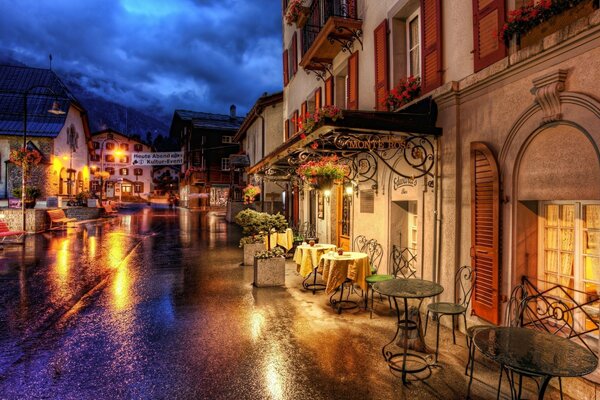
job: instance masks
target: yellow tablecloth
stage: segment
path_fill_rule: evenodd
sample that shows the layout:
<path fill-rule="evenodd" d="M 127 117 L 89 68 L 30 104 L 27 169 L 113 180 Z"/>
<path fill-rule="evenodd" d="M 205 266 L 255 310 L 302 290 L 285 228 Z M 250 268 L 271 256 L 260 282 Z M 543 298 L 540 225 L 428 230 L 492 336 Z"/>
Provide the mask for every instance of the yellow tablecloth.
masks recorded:
<path fill-rule="evenodd" d="M 298 265 L 298 271 L 302 277 L 308 276 L 317 266 L 322 255 L 328 252 L 336 249 L 336 246 L 332 244 L 315 244 L 315 246 L 305 245 L 301 245 L 297 247 L 293 258 L 294 262 Z"/>
<path fill-rule="evenodd" d="M 331 293 L 344 282 L 347 278 L 351 280 L 364 290 L 367 289 L 366 277 L 371 275 L 370 267 L 367 254 L 356 252 L 345 252 L 341 257 L 336 253 L 327 253 L 322 256 L 319 262 L 318 271 L 322 274 L 323 279 L 326 283 L 326 293 Z"/>
<path fill-rule="evenodd" d="M 287 228 L 284 233 L 278 233 L 276 232 L 271 234 L 270 239 L 271 249 L 278 245 L 282 247 L 287 251 L 293 247 L 293 232 L 291 228 Z M 265 237 L 265 248 L 268 249 L 268 242 Z"/>

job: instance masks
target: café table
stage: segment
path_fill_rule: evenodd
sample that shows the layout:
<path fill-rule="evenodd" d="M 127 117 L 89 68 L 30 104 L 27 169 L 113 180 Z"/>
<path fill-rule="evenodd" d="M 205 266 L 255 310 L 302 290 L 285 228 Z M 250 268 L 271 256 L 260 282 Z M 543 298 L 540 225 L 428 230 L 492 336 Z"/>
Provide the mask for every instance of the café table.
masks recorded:
<path fill-rule="evenodd" d="M 358 307 L 358 303 L 351 300 L 343 300 L 344 284 L 350 282 L 357 285 L 363 290 L 367 290 L 366 277 L 371 274 L 371 270 L 367 254 L 358 252 L 345 252 L 341 255 L 334 251 L 322 254 L 318 267 L 318 271 L 322 274 L 323 279 L 326 283 L 325 291 L 327 294 L 334 293 L 330 298 L 330 303 L 333 307 L 337 307 L 338 314 L 345 309 L 350 309 Z M 341 286 L 340 300 L 334 300 L 335 290 Z"/>
<path fill-rule="evenodd" d="M 332 244 L 315 244 L 311 246 L 308 244 L 303 244 L 296 247 L 293 259 L 297 266 L 298 271 L 304 279 L 302 283 L 303 287 L 308 290 L 312 290 L 314 295 L 316 290 L 325 290 L 325 284 L 316 282 L 317 274 L 317 269 L 321 256 L 326 253 L 334 250 L 338 247 Z M 311 274 L 313 278 L 311 284 L 309 281 Z"/>
<path fill-rule="evenodd" d="M 373 288 L 376 292 L 392 298 L 397 312 L 397 329 L 391 341 L 382 347 L 383 356 L 392 371 L 401 372 L 403 384 L 408 384 L 407 375 L 411 374 L 419 379 L 415 374 L 431 369 L 434 364 L 433 357 L 421 354 L 428 352 L 423 338 L 420 308 L 424 299 L 441 294 L 444 290 L 442 286 L 431 281 L 418 279 L 394 279 L 373 284 Z M 408 299 L 416 299 L 420 301 L 416 311 L 416 320 L 410 318 L 408 303 Z M 409 352 L 408 341 L 411 334 L 415 337 L 414 351 Z M 398 299 L 403 299 L 403 314 L 398 304 Z M 403 342 L 400 353 L 394 350 L 400 347 L 399 341 Z"/>
<path fill-rule="evenodd" d="M 538 330 L 519 327 L 492 327 L 479 329 L 473 337 L 475 347 L 487 357 L 499 363 L 502 369 L 507 369 L 521 375 L 538 377 L 542 379 L 538 394 L 538 399 L 542 400 L 550 380 L 554 377 L 578 377 L 586 375 L 592 372 L 597 368 L 598 360 L 596 356 L 587 349 L 566 338 Z M 516 389 L 511 381 L 511 396 L 518 397 Z"/>
<path fill-rule="evenodd" d="M 271 233 L 270 238 L 270 249 L 269 248 L 269 242 L 265 237 L 265 248 L 268 250 L 273 249 L 274 247 L 279 246 L 283 247 L 288 252 L 293 246 L 293 232 L 291 228 L 287 228 L 284 232 L 275 232 Z"/>

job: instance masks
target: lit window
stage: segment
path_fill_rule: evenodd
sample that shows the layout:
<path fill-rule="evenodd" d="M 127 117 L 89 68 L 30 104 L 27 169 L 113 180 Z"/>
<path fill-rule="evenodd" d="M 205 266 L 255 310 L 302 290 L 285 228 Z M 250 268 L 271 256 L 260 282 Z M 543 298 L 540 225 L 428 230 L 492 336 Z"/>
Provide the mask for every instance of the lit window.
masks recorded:
<path fill-rule="evenodd" d="M 134 189 L 135 193 L 143 193 L 144 189 L 144 185 L 143 182 L 138 182 L 134 183 Z"/>
<path fill-rule="evenodd" d="M 110 175 L 114 175 L 115 173 L 115 169 L 112 167 L 108 167 L 104 169 L 106 170 L 105 171 L 109 173 Z"/>
<path fill-rule="evenodd" d="M 229 158 L 222 158 L 221 161 L 221 170 L 225 171 L 229 171 L 230 169 L 230 163 Z"/>
<path fill-rule="evenodd" d="M 143 171 L 142 168 L 135 168 L 134 171 L 134 175 L 137 176 L 141 176 L 143 175 Z"/>
<path fill-rule="evenodd" d="M 119 170 L 119 174 L 122 176 L 125 176 L 129 174 L 128 168 L 122 168 Z"/>
<path fill-rule="evenodd" d="M 115 147 L 115 143 L 111 142 L 107 142 L 105 145 L 106 150 L 113 150 Z"/>
<path fill-rule="evenodd" d="M 231 136 L 223 136 L 222 139 L 222 143 L 232 143 L 232 141 L 233 137 Z"/>
<path fill-rule="evenodd" d="M 124 151 L 128 151 L 129 149 L 129 145 L 126 143 L 121 143 L 120 145 L 120 149 Z"/>
<path fill-rule="evenodd" d="M 115 158 L 114 155 L 105 155 L 105 162 L 113 163 L 115 162 Z"/>
<path fill-rule="evenodd" d="M 420 22 L 419 13 L 417 10 L 407 21 L 407 46 L 408 66 L 407 64 L 408 75 L 416 76 L 420 76 L 421 67 L 420 66 Z"/>

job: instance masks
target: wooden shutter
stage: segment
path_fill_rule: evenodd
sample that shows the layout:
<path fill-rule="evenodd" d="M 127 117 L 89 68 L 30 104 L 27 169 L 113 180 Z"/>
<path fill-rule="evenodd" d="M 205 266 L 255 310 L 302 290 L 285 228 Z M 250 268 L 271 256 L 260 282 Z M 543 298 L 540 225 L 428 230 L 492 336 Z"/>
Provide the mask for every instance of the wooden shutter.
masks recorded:
<path fill-rule="evenodd" d="M 420 0 L 421 13 L 422 17 L 421 22 L 421 41 L 422 45 L 421 58 L 422 71 L 421 74 L 421 81 L 422 95 L 438 87 L 442 84 L 442 52 L 441 29 L 441 0 Z"/>
<path fill-rule="evenodd" d="M 325 99 L 324 106 L 333 105 L 333 97 L 334 99 L 333 92 L 334 88 L 333 83 L 333 77 L 329 77 L 329 78 L 325 80 Z"/>
<path fill-rule="evenodd" d="M 289 129 L 290 123 L 289 119 L 286 119 L 284 123 L 284 130 L 285 140 L 289 139 L 290 135 Z"/>
<path fill-rule="evenodd" d="M 384 102 L 388 94 L 389 81 L 388 78 L 388 33 L 387 18 L 374 30 L 374 42 L 375 64 L 375 100 L 376 102 L 375 109 L 381 111 L 387 111 L 387 107 L 385 106 Z"/>
<path fill-rule="evenodd" d="M 321 108 L 322 104 L 322 90 L 320 87 L 316 89 L 314 96 L 315 107 L 315 111 Z"/>
<path fill-rule="evenodd" d="M 299 122 L 298 110 L 295 110 L 293 114 L 292 121 L 292 128 L 294 129 L 291 129 L 290 134 L 293 135 L 297 133 L 298 131 L 298 120 Z"/>
<path fill-rule="evenodd" d="M 472 268 L 477 272 L 472 306 L 473 313 L 483 319 L 495 324 L 500 323 L 500 262 L 499 246 L 500 242 L 500 196 L 498 167 L 494 156 L 490 149 L 483 142 L 472 142 L 470 147 L 471 157 L 471 257 Z"/>
<path fill-rule="evenodd" d="M 308 113 L 308 104 L 306 100 L 305 102 L 303 102 L 301 106 L 300 117 L 303 122 L 306 118 Z"/>
<path fill-rule="evenodd" d="M 358 110 L 358 52 L 354 52 L 348 59 L 348 80 L 347 103 L 347 109 L 352 110 Z"/>
<path fill-rule="evenodd" d="M 505 57 L 506 53 L 506 48 L 503 41 L 498 39 L 498 34 L 505 21 L 504 0 L 473 0 L 473 17 L 474 51 L 474 68 L 476 72 Z"/>
<path fill-rule="evenodd" d="M 284 86 L 285 86 L 289 83 L 288 74 L 288 67 L 289 69 L 288 62 L 288 50 L 286 49 L 283 53 L 283 78 Z"/>
<path fill-rule="evenodd" d="M 292 76 L 296 74 L 298 65 L 298 53 L 297 48 L 298 50 L 297 41 L 297 32 L 294 32 L 292 39 L 291 47 L 292 55 L 292 64 L 291 68 L 292 72 Z"/>

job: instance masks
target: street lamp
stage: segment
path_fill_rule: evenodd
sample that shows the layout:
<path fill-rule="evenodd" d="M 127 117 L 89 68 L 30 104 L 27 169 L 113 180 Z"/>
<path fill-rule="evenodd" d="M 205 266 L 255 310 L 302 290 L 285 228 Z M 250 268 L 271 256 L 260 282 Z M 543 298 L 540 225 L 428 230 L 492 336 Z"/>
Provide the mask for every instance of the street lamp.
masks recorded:
<path fill-rule="evenodd" d="M 43 89 L 48 91 L 55 97 L 57 97 L 56 92 L 49 87 L 41 85 L 36 85 L 29 88 L 24 92 L 23 99 L 23 149 L 27 150 L 27 131 L 28 97 L 31 92 L 36 89 Z M 26 211 L 25 207 L 26 193 L 26 180 L 25 167 L 22 165 L 21 199 L 22 221 L 22 231 L 26 231 Z M 53 101 L 52 108 L 48 112 L 55 115 L 64 115 L 66 112 L 61 110 L 58 101 Z"/>

